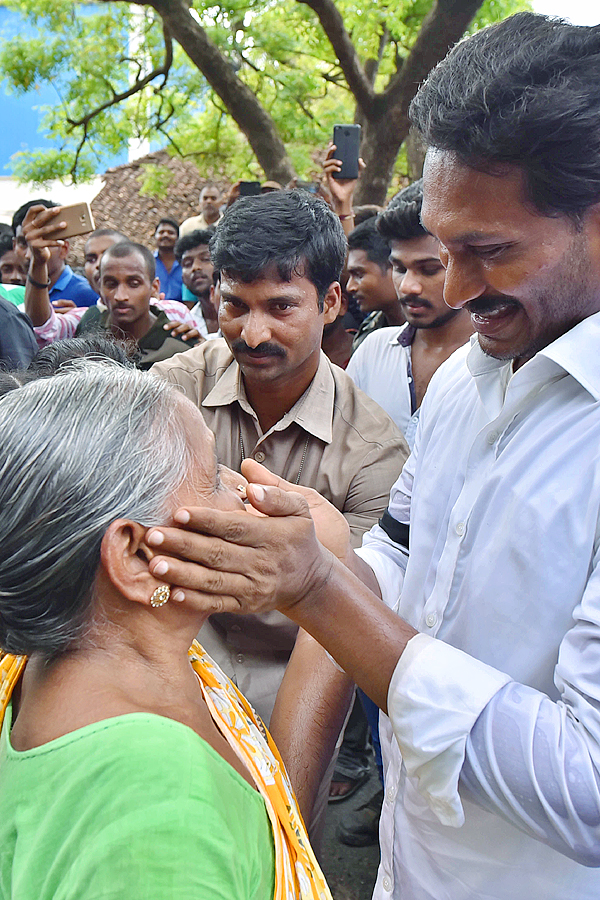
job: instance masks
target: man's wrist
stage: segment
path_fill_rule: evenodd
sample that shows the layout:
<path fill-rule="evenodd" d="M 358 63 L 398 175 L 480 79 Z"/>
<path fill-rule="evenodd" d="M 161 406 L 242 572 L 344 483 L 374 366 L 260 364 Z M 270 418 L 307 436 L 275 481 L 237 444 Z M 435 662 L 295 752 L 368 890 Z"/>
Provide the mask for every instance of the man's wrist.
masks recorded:
<path fill-rule="evenodd" d="M 319 558 L 315 563 L 309 575 L 307 587 L 295 601 L 284 609 L 280 607 L 281 611 L 294 620 L 296 615 L 302 616 L 309 615 L 312 608 L 319 608 L 325 600 L 326 589 L 331 577 L 337 560 L 335 556 L 323 546 Z"/>
<path fill-rule="evenodd" d="M 39 289 L 45 289 L 50 287 L 51 283 L 50 277 L 46 282 L 39 281 L 33 278 L 30 272 L 28 272 L 27 277 L 27 281 L 35 287 Z"/>

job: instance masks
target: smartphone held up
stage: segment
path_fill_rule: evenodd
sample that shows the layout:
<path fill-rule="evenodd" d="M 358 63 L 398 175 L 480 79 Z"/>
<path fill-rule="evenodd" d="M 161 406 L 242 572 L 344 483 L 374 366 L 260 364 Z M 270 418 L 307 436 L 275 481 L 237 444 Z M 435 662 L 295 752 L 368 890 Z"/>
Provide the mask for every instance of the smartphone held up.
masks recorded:
<path fill-rule="evenodd" d="M 352 125 L 335 125 L 333 132 L 333 142 L 336 148 L 335 153 L 335 159 L 340 160 L 343 165 L 340 170 L 331 174 L 336 179 L 358 179 L 359 169 L 360 143 L 361 131 L 361 125 L 350 124 Z"/>

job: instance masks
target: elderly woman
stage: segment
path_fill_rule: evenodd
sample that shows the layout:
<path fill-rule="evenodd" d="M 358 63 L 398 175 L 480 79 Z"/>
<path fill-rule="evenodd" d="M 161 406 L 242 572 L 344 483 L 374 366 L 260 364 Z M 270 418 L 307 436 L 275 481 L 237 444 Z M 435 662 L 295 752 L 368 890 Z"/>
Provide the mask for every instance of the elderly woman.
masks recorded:
<path fill-rule="evenodd" d="M 168 522 L 181 504 L 232 510 L 242 507 L 241 500 L 220 482 L 212 436 L 195 407 L 166 383 L 138 371 L 85 360 L 56 375 L 15 389 L 0 399 L 0 644 L 6 652 L 0 663 L 0 895 L 31 900 L 107 898 L 150 900 L 330 897 L 308 841 L 278 752 L 239 693 L 193 640 L 208 613 L 151 574 L 148 564 L 156 553 L 146 542 L 147 527 Z"/>

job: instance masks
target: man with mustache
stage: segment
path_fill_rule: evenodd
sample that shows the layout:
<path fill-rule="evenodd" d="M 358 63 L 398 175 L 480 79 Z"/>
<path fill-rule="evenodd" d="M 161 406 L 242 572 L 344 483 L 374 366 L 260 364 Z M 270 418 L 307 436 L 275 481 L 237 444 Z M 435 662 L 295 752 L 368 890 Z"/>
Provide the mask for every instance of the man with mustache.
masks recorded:
<path fill-rule="evenodd" d="M 339 282 L 347 243 L 338 219 L 321 200 L 304 191 L 288 191 L 240 199 L 227 210 L 210 243 L 213 264 L 220 272 L 219 325 L 224 338 L 212 340 L 153 368 L 154 372 L 180 385 L 198 407 L 215 435 L 219 462 L 238 472 L 243 459 L 254 459 L 291 483 L 315 488 L 343 513 L 350 527 L 353 546 L 359 546 L 362 536 L 381 516 L 387 504 L 387 495 L 408 451 L 403 438 L 389 417 L 320 351 L 324 325 L 336 319 L 342 294 Z M 278 688 L 295 641 L 297 629 L 277 612 L 261 617 L 212 616 L 198 639 L 244 692 L 268 724 Z"/>
<path fill-rule="evenodd" d="M 346 567 L 316 542 L 305 501 L 283 486 L 249 486 L 248 497 L 268 519 L 203 511 L 176 517 L 188 530 L 161 542 L 161 553 L 181 553 L 204 567 L 156 559 L 164 578 L 235 608 L 269 608 L 274 602 L 314 636 L 379 705 L 386 792 L 380 825 L 381 863 L 374 897 L 408 900 L 595 900 L 600 894 L 600 152 L 600 27 L 575 27 L 560 20 L 522 12 L 459 43 L 419 89 L 410 116 L 429 146 L 424 173 L 423 225 L 440 241 L 447 304 L 468 310 L 477 336 L 437 370 L 424 397 L 414 450 L 391 494 L 388 510 L 357 553 L 345 552 Z M 330 542 L 336 529 L 330 516 L 319 537 Z M 202 538 L 191 539 L 190 528 L 202 529 Z"/>
<path fill-rule="evenodd" d="M 445 271 L 439 257 L 438 239 L 427 233 L 420 221 L 423 192 L 422 179 L 400 191 L 377 220 L 377 230 L 391 245 L 392 280 L 407 324 L 401 327 L 379 329 L 366 337 L 352 356 L 347 371 L 358 386 L 381 405 L 396 423 L 412 449 L 422 400 L 433 374 L 448 357 L 468 340 L 474 330 L 467 310 L 451 308 L 444 302 L 444 285 Z"/>

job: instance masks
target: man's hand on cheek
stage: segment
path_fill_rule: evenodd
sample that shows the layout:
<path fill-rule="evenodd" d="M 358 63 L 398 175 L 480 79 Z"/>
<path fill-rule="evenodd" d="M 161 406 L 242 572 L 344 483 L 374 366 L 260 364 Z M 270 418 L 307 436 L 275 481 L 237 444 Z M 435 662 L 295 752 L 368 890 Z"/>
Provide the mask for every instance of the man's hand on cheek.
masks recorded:
<path fill-rule="evenodd" d="M 174 518 L 178 527 L 150 528 L 147 534 L 147 543 L 157 554 L 149 564 L 151 573 L 175 587 L 173 599 L 184 599 L 211 611 L 255 613 L 278 608 L 283 611 L 321 589 L 328 579 L 334 560 L 317 539 L 307 503 L 300 494 L 254 484 L 247 488 L 249 502 L 266 517 L 249 516 L 243 511 L 228 512 L 206 507 L 179 509 Z"/>
<path fill-rule="evenodd" d="M 249 458 L 243 461 L 241 468 L 243 473 L 250 483 L 275 486 L 286 492 L 293 492 L 300 493 L 307 502 L 318 540 L 337 557 L 344 561 L 350 548 L 350 530 L 347 522 L 341 512 L 315 490 L 310 488 L 293 484 L 268 471 L 264 466 Z"/>

